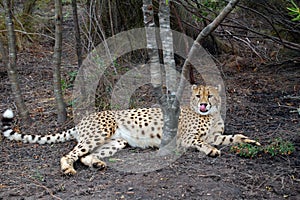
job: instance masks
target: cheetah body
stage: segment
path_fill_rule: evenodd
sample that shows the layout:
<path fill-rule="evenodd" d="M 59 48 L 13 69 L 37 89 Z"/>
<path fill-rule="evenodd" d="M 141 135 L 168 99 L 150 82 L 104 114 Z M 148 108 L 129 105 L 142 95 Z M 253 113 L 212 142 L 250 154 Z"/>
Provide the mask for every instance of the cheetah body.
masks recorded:
<path fill-rule="evenodd" d="M 3 114 L 3 132 L 4 136 L 12 140 L 20 140 L 24 142 L 37 143 L 43 144 L 46 143 L 63 142 L 72 139 L 76 139 L 78 143 L 73 150 L 61 158 L 61 168 L 64 174 L 72 175 L 76 173 L 72 163 L 79 159 L 84 165 L 102 168 L 107 165 L 100 159 L 111 156 L 128 144 L 133 147 L 147 148 L 148 147 L 159 147 L 163 133 L 163 114 L 161 108 L 142 108 L 137 109 L 114 111 L 109 110 L 91 114 L 83 119 L 76 127 L 65 132 L 49 135 L 42 136 L 38 135 L 27 135 L 15 132 L 11 127 L 11 123 L 13 116 L 12 111 L 8 110 Z M 224 129 L 224 123 L 220 113 L 221 99 L 219 93 L 219 89 L 211 86 L 194 86 L 192 88 L 192 93 L 189 107 L 188 105 L 181 108 L 178 124 L 177 139 L 177 147 L 194 148 L 210 156 L 214 157 L 220 155 L 220 151 L 213 145 L 224 145 L 236 143 L 249 143 L 259 145 L 259 143 L 241 134 L 235 135 L 223 135 Z"/>

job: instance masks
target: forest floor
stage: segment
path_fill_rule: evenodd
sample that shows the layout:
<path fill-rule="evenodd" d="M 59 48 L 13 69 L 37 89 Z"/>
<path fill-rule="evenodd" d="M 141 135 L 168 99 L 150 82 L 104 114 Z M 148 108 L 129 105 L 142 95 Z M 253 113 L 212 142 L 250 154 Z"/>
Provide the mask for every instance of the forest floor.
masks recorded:
<path fill-rule="evenodd" d="M 190 150 L 166 166 L 159 169 L 140 173 L 136 173 L 117 169 L 112 166 L 114 160 L 108 161 L 108 168 L 102 171 L 85 167 L 80 163 L 76 163 L 77 174 L 72 177 L 64 176 L 60 170 L 60 158 L 74 147 L 75 142 L 47 145 L 25 144 L 18 142 L 8 141 L 3 137 L 0 146 L 1 150 L 0 167 L 0 199 L 144 199 L 221 199 L 225 200 L 240 199 L 300 199 L 300 117 L 296 109 L 300 107 L 300 66 L 286 65 L 284 66 L 264 66 L 254 69 L 250 67 L 244 67 L 240 69 L 230 68 L 222 68 L 223 79 L 225 83 L 227 99 L 227 109 L 225 123 L 225 134 L 242 133 L 257 140 L 264 146 L 269 145 L 276 139 L 280 138 L 284 141 L 290 141 L 296 149 L 292 154 L 272 156 L 263 152 L 253 158 L 245 158 L 231 151 L 231 147 L 222 147 L 222 156 L 215 158 L 207 157 L 196 151 Z M 18 66 L 24 96 L 34 122 L 30 127 L 21 130 L 26 133 L 37 134 L 44 134 L 62 130 L 72 126 L 71 119 L 63 126 L 56 124 L 55 103 L 53 97 L 51 59 L 51 54 L 41 47 L 33 49 L 26 49 L 18 56 L 22 64 Z M 14 108 L 12 96 L 6 70 L 1 66 L 0 75 L 1 113 L 8 107 Z M 72 69 L 64 62 L 63 72 L 66 78 Z M 127 148 L 121 151 L 125 158 L 135 150 L 131 148 Z M 71 64 L 77 60 L 66 54 L 63 59 L 69 59 Z M 65 95 L 70 95 L 68 90 Z M 23 123 L 19 121 L 16 125 Z"/>

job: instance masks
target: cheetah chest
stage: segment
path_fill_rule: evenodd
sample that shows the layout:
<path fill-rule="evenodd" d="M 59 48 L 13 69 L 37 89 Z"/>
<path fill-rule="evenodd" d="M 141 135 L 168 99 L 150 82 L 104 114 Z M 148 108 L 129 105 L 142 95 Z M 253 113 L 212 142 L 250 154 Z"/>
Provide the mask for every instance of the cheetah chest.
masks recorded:
<path fill-rule="evenodd" d="M 204 116 L 196 113 L 190 109 L 188 108 L 182 108 L 178 127 L 179 131 L 178 138 L 185 139 L 190 139 L 195 136 L 199 138 L 203 137 L 209 134 L 210 131 L 212 127 L 213 121 L 213 117 L 210 115 Z"/>

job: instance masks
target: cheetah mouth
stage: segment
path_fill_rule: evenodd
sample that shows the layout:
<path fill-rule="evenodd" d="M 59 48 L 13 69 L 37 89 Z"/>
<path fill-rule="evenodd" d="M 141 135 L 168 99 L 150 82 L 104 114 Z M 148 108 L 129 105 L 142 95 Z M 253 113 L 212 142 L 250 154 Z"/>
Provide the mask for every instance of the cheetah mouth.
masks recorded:
<path fill-rule="evenodd" d="M 198 113 L 202 115 L 206 115 L 210 114 L 211 110 L 211 107 L 209 105 L 205 104 L 200 104 L 202 105 L 199 105 L 198 109 Z"/>
<path fill-rule="evenodd" d="M 200 110 L 199 108 L 199 112 L 201 115 L 205 115 L 209 114 L 210 110 Z"/>
<path fill-rule="evenodd" d="M 199 111 L 204 113 L 207 112 L 208 112 L 207 106 L 205 105 L 200 105 L 199 110 Z"/>

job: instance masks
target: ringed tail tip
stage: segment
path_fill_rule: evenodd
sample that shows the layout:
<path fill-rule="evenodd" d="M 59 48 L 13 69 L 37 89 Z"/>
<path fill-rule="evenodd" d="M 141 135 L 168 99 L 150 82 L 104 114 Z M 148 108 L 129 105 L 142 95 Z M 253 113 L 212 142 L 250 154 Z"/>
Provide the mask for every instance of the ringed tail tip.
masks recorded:
<path fill-rule="evenodd" d="M 3 113 L 2 117 L 3 115 L 3 118 L 12 119 L 14 117 L 14 113 L 13 113 L 12 109 L 8 109 Z"/>

